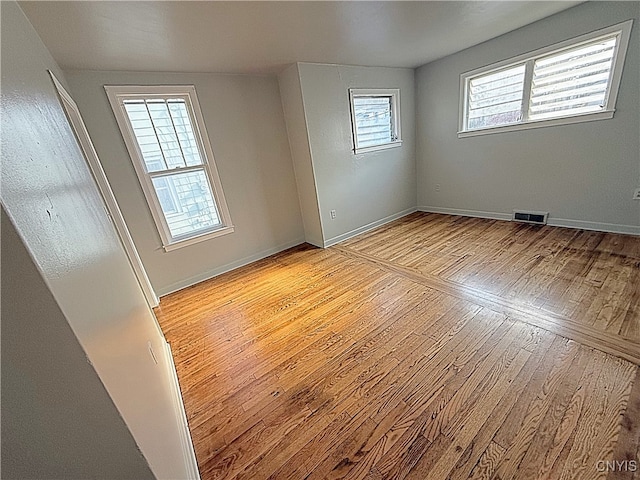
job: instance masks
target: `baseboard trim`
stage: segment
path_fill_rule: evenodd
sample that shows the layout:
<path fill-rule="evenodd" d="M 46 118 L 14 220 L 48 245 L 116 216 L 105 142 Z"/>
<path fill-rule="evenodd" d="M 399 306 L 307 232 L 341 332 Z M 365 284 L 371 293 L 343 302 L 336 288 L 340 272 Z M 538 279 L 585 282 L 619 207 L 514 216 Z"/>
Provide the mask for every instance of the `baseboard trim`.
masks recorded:
<path fill-rule="evenodd" d="M 237 260 L 200 274 L 170 285 L 167 288 L 159 290 L 159 296 L 161 297 L 175 292 L 196 284 L 210 279 L 222 274 L 244 266 L 301 244 L 305 242 L 304 236 L 297 239 L 254 254 Z"/>
<path fill-rule="evenodd" d="M 635 226 L 612 224 L 607 223 L 591 222 L 577 220 L 549 218 L 548 225 L 570 228 L 608 232 L 612 233 L 627 234 L 639 236 L 640 234 L 640 226 Z"/>
<path fill-rule="evenodd" d="M 200 476 L 193 444 L 188 425 L 188 421 L 181 394 L 179 383 L 170 345 L 165 340 L 165 352 L 167 363 L 167 367 L 169 371 L 169 375 L 172 380 L 172 390 L 174 405 L 174 411 L 176 414 L 176 419 L 180 427 L 180 433 L 184 462 L 190 480 L 200 480 Z"/>
<path fill-rule="evenodd" d="M 548 225 L 553 226 L 578 229 L 599 231 L 612 233 L 627 234 L 640 236 L 640 226 L 621 225 L 615 224 L 566 219 L 561 219 L 549 217 L 548 221 Z M 509 221 L 511 220 L 511 214 L 494 212 L 489 212 L 449 208 L 426 206 L 420 206 L 416 209 L 422 212 L 464 216 Z"/>
<path fill-rule="evenodd" d="M 402 211 L 383 218 L 370 223 L 345 233 L 324 241 L 324 248 L 326 248 L 356 236 L 393 221 L 417 211 L 418 210 L 414 207 Z"/>
<path fill-rule="evenodd" d="M 428 206 L 419 206 L 416 210 L 427 213 L 435 213 L 480 218 L 499 220 L 504 220 L 508 221 L 511 220 L 511 214 L 492 212 L 459 209 Z"/>

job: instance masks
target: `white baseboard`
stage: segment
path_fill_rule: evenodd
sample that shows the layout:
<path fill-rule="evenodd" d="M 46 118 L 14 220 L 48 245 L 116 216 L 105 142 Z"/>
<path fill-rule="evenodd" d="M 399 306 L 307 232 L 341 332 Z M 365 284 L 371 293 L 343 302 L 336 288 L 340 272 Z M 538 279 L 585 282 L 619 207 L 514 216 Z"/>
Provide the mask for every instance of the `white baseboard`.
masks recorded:
<path fill-rule="evenodd" d="M 503 213 L 469 210 L 427 206 L 420 206 L 416 209 L 422 212 L 433 213 L 437 213 L 451 215 L 456 215 L 470 217 L 482 218 L 500 220 L 511 220 L 512 215 L 509 213 Z"/>
<path fill-rule="evenodd" d="M 640 226 L 621 225 L 597 222 L 592 222 L 576 220 L 564 219 L 548 218 L 548 225 L 555 226 L 588 230 L 600 231 L 614 233 L 636 235 L 640 235 Z"/>
<path fill-rule="evenodd" d="M 165 352 L 169 376 L 172 380 L 172 390 L 174 405 L 174 410 L 179 427 L 185 468 L 188 474 L 188 480 L 200 480 L 200 476 L 192 440 L 188 426 L 187 416 L 182 399 L 179 383 L 170 345 L 165 340 Z"/>
<path fill-rule="evenodd" d="M 200 274 L 175 283 L 159 291 L 159 296 L 161 297 L 212 278 L 222 274 L 249 264 L 306 242 L 304 238 L 300 238 L 254 254 L 237 260 Z"/>
<path fill-rule="evenodd" d="M 363 233 L 405 216 L 418 210 L 414 207 L 402 211 L 370 223 L 345 233 L 324 241 L 324 247 L 326 248 Z"/>
<path fill-rule="evenodd" d="M 635 226 L 614 224 L 598 222 L 591 222 L 578 220 L 560 219 L 548 217 L 548 225 L 561 227 L 581 229 L 623 234 L 640 235 L 640 226 Z M 437 207 L 427 206 L 420 206 L 417 210 L 423 212 L 465 216 L 509 221 L 512 217 L 510 213 L 489 212 Z"/>

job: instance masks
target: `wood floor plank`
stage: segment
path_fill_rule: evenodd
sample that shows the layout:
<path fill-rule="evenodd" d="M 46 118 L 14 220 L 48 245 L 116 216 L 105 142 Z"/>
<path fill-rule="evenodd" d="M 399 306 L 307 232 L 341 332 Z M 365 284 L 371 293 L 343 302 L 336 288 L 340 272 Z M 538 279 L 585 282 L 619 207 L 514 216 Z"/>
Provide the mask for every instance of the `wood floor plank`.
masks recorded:
<path fill-rule="evenodd" d="M 608 472 L 607 480 L 627 480 L 636 478 L 640 478 L 640 369 L 637 369 L 634 380 L 632 390 L 629 396 L 629 401 L 621 422 L 621 429 L 615 449 L 612 458 L 615 461 L 625 462 L 625 468 L 615 469 Z"/>
<path fill-rule="evenodd" d="M 419 436 L 423 436 L 427 432 L 432 435 L 433 440 L 437 439 L 443 426 L 452 427 L 446 424 L 449 419 L 448 414 L 465 405 L 464 401 L 470 394 L 463 390 L 450 397 L 450 390 L 441 387 L 435 391 L 432 396 L 425 398 L 424 404 L 413 410 L 397 421 L 397 430 L 396 435 L 400 435 L 397 442 L 387 454 L 375 467 L 384 475 L 393 470 L 393 465 L 399 454 Z M 494 370 L 488 375 L 486 370 L 473 368 L 474 361 L 470 362 L 470 370 L 477 375 L 471 375 L 470 389 L 482 383 L 480 377 L 488 376 L 495 380 L 503 374 L 503 367 L 510 365 L 514 360 L 515 356 L 519 355 L 520 349 L 510 352 L 507 348 L 495 349 L 495 356 L 501 358 L 497 360 L 489 360 L 485 363 L 494 365 Z M 463 372 L 450 381 L 453 382 L 457 378 L 463 379 L 471 373 Z M 443 403 L 449 405 L 448 400 L 453 400 L 452 408 L 442 408 Z M 513 339 L 508 338 L 503 346 L 509 345 Z M 485 352 L 478 353 L 479 359 L 485 356 Z M 482 385 L 495 383 L 489 380 Z M 469 412 L 474 408 L 470 406 L 465 413 Z M 480 397 L 479 391 L 474 398 Z M 455 383 L 448 383 L 455 388 Z M 481 386 L 476 390 L 482 390 Z"/>
<path fill-rule="evenodd" d="M 163 298 L 156 315 L 172 349 L 202 479 L 411 478 L 423 480 L 479 478 L 530 479 L 634 478 L 634 471 L 599 471 L 596 463 L 638 459 L 640 440 L 640 372 L 640 241 L 637 237 L 433 214 L 415 213 L 325 250 L 301 245 Z"/>
<path fill-rule="evenodd" d="M 552 334 L 544 334 L 534 350 L 530 350 L 531 356 L 510 387 L 509 395 L 505 395 L 476 435 L 466 448 L 457 464 L 449 474 L 451 480 L 464 479 L 468 477 L 484 452 L 492 442 L 496 443 L 493 439 L 497 432 L 505 422 L 508 415 L 525 390 L 530 391 L 531 387 L 529 385 L 534 372 L 539 372 L 538 368 L 547 354 L 547 350 L 551 345 L 553 338 Z"/>
<path fill-rule="evenodd" d="M 499 468 L 496 472 L 500 479 L 505 479 L 534 477 L 540 473 L 540 466 L 544 461 L 546 452 L 549 450 L 563 415 L 588 362 L 588 354 L 579 349 L 576 356 L 569 360 L 570 364 L 562 383 L 557 386 L 550 382 L 542 387 L 543 396 L 538 395 L 531 404 L 519 432 L 505 451 Z"/>
<path fill-rule="evenodd" d="M 491 414 L 507 391 L 508 385 L 512 383 L 532 353 L 521 349 L 511 364 L 506 374 L 501 376 L 497 382 L 482 396 L 469 412 L 464 423 L 461 423 L 459 428 L 449 434 L 449 438 L 455 438 L 455 442 L 445 451 L 429 474 L 429 478 L 434 480 L 445 479 L 454 468 L 465 450 L 481 428 L 485 420 Z"/>
<path fill-rule="evenodd" d="M 357 428 L 352 430 L 331 452 L 322 462 L 310 468 L 309 480 L 327 478 L 343 478 L 359 459 L 362 454 L 361 448 L 365 445 L 370 434 L 376 430 L 376 423 L 369 418 L 366 418 Z"/>
<path fill-rule="evenodd" d="M 550 312 L 536 311 L 508 301 L 503 298 L 484 291 L 417 273 L 400 266 L 360 253 L 349 251 L 339 246 L 333 248 L 346 255 L 357 256 L 389 270 L 405 276 L 428 287 L 465 300 L 474 301 L 478 304 L 504 313 L 536 326 L 544 328 L 557 334 L 573 339 L 582 343 L 623 358 L 640 365 L 640 344 L 617 335 L 610 334 L 600 329 L 596 329 L 584 323 L 561 317 Z"/>
<path fill-rule="evenodd" d="M 419 424 L 414 422 L 419 416 L 432 424 L 425 423 L 426 427 L 418 434 L 432 441 L 424 435 L 436 432 L 445 424 L 455 410 L 456 406 L 461 404 L 467 396 L 466 390 L 460 390 L 460 385 L 465 385 L 468 389 L 472 389 L 475 381 L 474 373 L 477 377 L 487 373 L 485 366 L 491 366 L 493 358 L 501 355 L 509 344 L 513 342 L 513 338 L 506 336 L 507 332 L 513 329 L 513 325 L 508 323 L 502 331 L 498 328 L 487 340 L 477 339 L 481 347 L 476 349 L 476 354 L 461 362 L 459 357 L 452 355 L 445 357 L 454 366 L 452 370 L 447 367 L 436 368 L 434 372 L 450 372 L 448 381 L 440 374 L 437 381 L 433 378 L 424 382 L 427 388 L 414 390 L 401 404 L 403 409 L 398 413 L 397 406 L 392 413 L 393 422 L 389 422 L 389 413 L 382 417 L 380 425 L 388 425 L 388 431 L 384 437 L 378 440 L 379 444 L 370 449 L 369 453 L 365 455 L 364 464 L 375 464 L 379 462 L 370 460 L 373 456 L 382 458 L 393 446 L 396 451 L 403 450 L 403 446 L 394 446 L 397 441 L 408 442 L 414 442 L 415 438 L 409 430 Z M 395 468 L 385 461 L 376 466 L 378 471 L 387 473 Z M 506 337 L 501 348 L 493 348 Z M 474 377 L 470 383 L 465 384 L 465 380 L 470 377 Z M 477 368 L 478 363 L 482 363 L 483 368 Z M 393 451 L 388 455 L 393 459 Z M 444 388 L 436 385 L 445 384 Z M 433 390 L 427 385 L 434 385 Z M 446 361 L 439 364 L 444 365 Z"/>
<path fill-rule="evenodd" d="M 567 445 L 570 449 L 572 445 L 568 439 L 572 439 L 583 409 L 586 395 L 586 386 L 589 382 L 597 365 L 596 356 L 593 352 L 585 355 L 583 349 L 583 358 L 587 355 L 585 368 L 579 362 L 578 366 L 584 373 L 578 378 L 571 376 L 566 379 L 558 404 L 552 406 L 546 419 L 545 433 L 539 440 L 534 438 L 534 444 L 530 448 L 522 462 L 521 475 L 532 474 L 540 478 L 552 478 L 551 473 Z M 554 422 L 556 412 L 561 410 L 567 399 L 566 394 L 571 391 L 571 386 L 576 380 L 576 387 L 564 410 L 562 417 L 559 421 Z M 533 455 L 537 450 L 537 456 Z"/>
<path fill-rule="evenodd" d="M 491 442 L 490 444 L 484 452 L 468 478 L 476 480 L 482 479 L 487 480 L 492 478 L 497 467 L 505 454 L 506 450 L 495 442 Z M 527 477 L 531 479 L 536 477 Z"/>
<path fill-rule="evenodd" d="M 612 369 L 607 377 L 608 383 L 605 388 L 610 392 L 607 398 L 605 410 L 603 413 L 603 419 L 596 440 L 595 447 L 592 454 L 592 458 L 597 458 L 602 459 L 613 458 L 618 461 L 613 455 L 617 444 L 620 443 L 619 436 L 622 426 L 619 420 L 623 415 L 627 409 L 627 405 L 632 385 L 631 383 L 637 369 L 625 362 L 616 359 L 612 364 Z"/>
<path fill-rule="evenodd" d="M 561 337 L 555 337 L 545 356 L 543 362 L 534 373 L 524 394 L 519 397 L 493 439 L 504 448 L 508 448 L 514 441 L 524 423 L 527 412 L 531 410 L 531 406 L 537 399 L 541 391 L 543 396 L 548 396 L 549 386 L 557 385 L 570 365 L 577 352 L 577 345 L 568 342 Z"/>
<path fill-rule="evenodd" d="M 325 410 L 331 407 L 333 408 L 332 412 L 338 412 L 340 408 L 348 408 L 349 402 L 365 396 L 370 386 L 375 385 L 380 379 L 384 377 L 398 364 L 398 360 L 392 356 L 385 353 L 396 353 L 394 346 L 394 342 L 388 342 L 384 349 L 376 349 L 374 359 L 378 358 L 378 362 L 370 367 L 363 370 L 359 369 L 345 369 L 349 372 L 349 376 L 342 376 L 339 385 L 332 381 L 330 376 L 327 379 L 331 385 L 330 389 L 324 389 L 320 396 L 316 393 L 306 393 L 312 400 L 306 404 L 314 410 L 314 414 L 319 418 L 318 412 L 321 408 Z M 287 454 L 287 446 L 282 444 L 276 445 L 280 457 Z M 335 389 L 340 385 L 344 386 L 340 389 L 342 400 L 330 393 Z M 345 388 L 345 384 L 349 379 L 353 379 L 350 385 Z"/>
<path fill-rule="evenodd" d="M 576 441 L 572 448 L 560 478 L 574 478 L 578 476 L 593 475 L 594 468 L 599 478 L 606 478 L 606 472 L 600 471 L 594 463 L 611 457 L 620 427 L 619 417 L 626 405 L 626 400 L 630 386 L 630 382 L 624 383 L 625 378 L 629 378 L 636 369 L 628 365 L 619 365 L 616 359 L 601 356 L 601 368 L 592 397 L 584 410 L 584 422 L 577 426 L 576 433 Z"/>

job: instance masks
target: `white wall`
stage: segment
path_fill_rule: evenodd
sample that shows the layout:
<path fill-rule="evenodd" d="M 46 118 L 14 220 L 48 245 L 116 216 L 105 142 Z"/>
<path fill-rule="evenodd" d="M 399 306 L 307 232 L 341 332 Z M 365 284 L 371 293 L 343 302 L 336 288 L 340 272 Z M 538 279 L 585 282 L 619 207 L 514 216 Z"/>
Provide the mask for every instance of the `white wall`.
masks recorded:
<path fill-rule="evenodd" d="M 130 438 L 116 426 L 120 421 L 108 402 L 112 400 L 157 478 L 188 478 L 190 465 L 183 453 L 184 427 L 176 401 L 170 359 L 166 356 L 165 342 L 142 293 L 116 233 L 105 212 L 104 204 L 60 105 L 47 70 L 52 69 L 63 82 L 65 78 L 16 3 L 2 1 L 2 75 L 1 82 L 2 118 L 2 203 L 41 278 L 40 282 L 29 264 L 24 264 L 24 272 L 14 264 L 8 271 L 22 275 L 14 281 L 34 280 L 33 288 L 16 289 L 12 279 L 3 278 L 3 290 L 9 280 L 12 284 L 2 299 L 11 302 L 9 321 L 12 346 L 26 349 L 2 370 L 3 462 L 7 461 L 4 426 L 13 422 L 24 425 L 24 430 L 11 430 L 21 439 L 9 439 L 24 447 L 18 454 L 26 456 L 9 463 L 35 457 L 33 478 L 66 478 L 66 471 L 85 478 L 117 475 L 124 477 L 150 476 L 147 468 L 132 459 L 139 454 Z M 105 447 L 90 457 L 102 456 L 102 462 L 87 465 L 76 440 L 65 438 L 65 431 L 55 431 L 67 416 L 96 416 L 95 422 L 72 426 L 84 436 L 97 438 L 85 450 Z M 5 247 L 3 231 L 3 259 L 25 256 L 16 240 Z M 65 318 L 87 357 L 81 356 L 79 347 L 62 322 Z M 114 423 L 113 428 L 94 429 L 97 423 Z M 100 391 L 96 372 L 111 400 Z M 159 360 L 156 365 L 149 352 L 149 344 Z M 61 382 L 49 396 L 52 380 Z M 7 389 L 7 385 L 22 385 L 24 390 Z M 133 469 L 123 473 L 117 462 Z M 59 418 L 46 419 L 49 411 Z M 38 363 L 51 362 L 40 370 Z M 51 467 L 51 474 L 38 474 Z M 32 392 L 38 398 L 26 399 Z M 9 346 L 3 344 L 3 356 Z"/>
<path fill-rule="evenodd" d="M 315 178 L 325 246 L 335 243 L 374 226 L 385 222 L 414 210 L 416 202 L 415 163 L 415 118 L 414 71 L 410 69 L 363 67 L 300 63 L 298 67 L 311 156 Z M 402 137 L 403 143 L 401 147 L 357 155 L 353 153 L 349 96 L 348 88 L 400 88 Z M 336 210 L 336 219 L 330 219 L 330 210 Z"/>
<path fill-rule="evenodd" d="M 148 479 L 155 478 L 95 371 L 86 359 L 86 355 L 41 275 L 10 221 L 2 208 L 2 471 L 4 479 L 48 478 L 84 479 L 88 478 L 115 479 Z"/>
<path fill-rule="evenodd" d="M 157 294 L 163 295 L 249 262 L 303 242 L 304 232 L 277 80 L 276 77 L 208 74 L 133 73 L 115 72 L 65 71 L 71 93 L 78 105 L 151 282 Z M 165 252 L 103 88 L 105 84 L 128 84 L 141 85 L 164 84 L 189 84 L 195 85 L 226 198 L 235 229 L 234 233 L 205 241 L 169 252 Z"/>
<path fill-rule="evenodd" d="M 417 72 L 417 133 L 418 208 L 426 210 L 489 216 L 510 216 L 513 209 L 550 211 L 550 223 L 571 226 L 635 233 L 640 233 L 640 202 L 632 200 L 633 189 L 640 186 L 640 86 L 639 82 L 640 28 L 640 2 L 588 2 L 482 44 L 419 68 Z M 635 18 L 614 118 L 607 120 L 458 139 L 459 77 L 462 73 L 626 20 Z"/>
<path fill-rule="evenodd" d="M 293 64 L 278 76 L 281 97 L 295 174 L 298 194 L 304 227 L 305 241 L 316 246 L 322 247 L 324 243 L 315 179 L 309 146 L 309 141 L 298 68 L 298 64 Z"/>

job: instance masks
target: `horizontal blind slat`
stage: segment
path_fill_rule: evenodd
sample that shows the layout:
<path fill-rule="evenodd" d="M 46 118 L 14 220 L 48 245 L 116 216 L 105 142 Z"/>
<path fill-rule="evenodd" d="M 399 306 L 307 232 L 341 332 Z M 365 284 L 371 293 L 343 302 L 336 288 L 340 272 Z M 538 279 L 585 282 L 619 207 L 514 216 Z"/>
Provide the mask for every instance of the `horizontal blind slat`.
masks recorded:
<path fill-rule="evenodd" d="M 555 72 L 575 69 L 579 68 L 583 68 L 591 64 L 606 63 L 610 62 L 613 56 L 614 51 L 613 47 L 608 49 L 597 53 L 598 54 L 581 56 L 565 61 L 547 65 L 543 65 L 536 61 L 536 71 L 538 75 L 543 76 L 555 73 Z"/>
<path fill-rule="evenodd" d="M 553 75 L 545 76 L 541 76 L 534 72 L 533 83 L 534 87 L 538 87 L 546 85 L 554 84 L 571 79 L 587 78 L 591 76 L 609 73 L 611 66 L 611 60 L 607 63 L 601 63 L 565 71 L 559 72 Z"/>
<path fill-rule="evenodd" d="M 567 78 L 555 84 L 548 84 L 540 86 L 534 85 L 537 94 L 548 94 L 571 90 L 575 88 L 582 88 L 586 86 L 604 83 L 606 86 L 611 72 L 605 72 L 585 77 L 577 78 Z"/>

